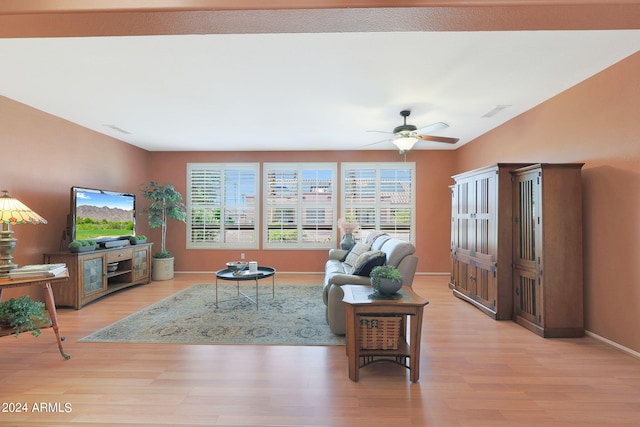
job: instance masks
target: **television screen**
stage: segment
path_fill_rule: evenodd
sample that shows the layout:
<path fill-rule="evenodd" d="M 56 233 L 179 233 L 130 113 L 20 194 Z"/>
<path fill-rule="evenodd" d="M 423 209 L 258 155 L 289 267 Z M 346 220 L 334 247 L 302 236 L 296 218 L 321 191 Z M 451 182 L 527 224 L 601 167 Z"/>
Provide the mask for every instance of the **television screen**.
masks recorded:
<path fill-rule="evenodd" d="M 106 241 L 135 235 L 135 194 L 84 188 L 72 187 L 72 240 L 87 240 Z"/>

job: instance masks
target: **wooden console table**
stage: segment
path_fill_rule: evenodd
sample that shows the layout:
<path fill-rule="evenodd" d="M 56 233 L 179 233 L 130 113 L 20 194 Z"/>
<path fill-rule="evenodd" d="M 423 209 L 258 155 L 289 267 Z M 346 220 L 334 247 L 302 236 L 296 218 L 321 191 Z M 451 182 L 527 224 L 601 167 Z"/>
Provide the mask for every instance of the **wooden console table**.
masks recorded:
<path fill-rule="evenodd" d="M 68 274 L 66 271 L 53 277 L 43 278 L 36 278 L 14 279 L 0 278 L 0 302 L 2 299 L 2 293 L 5 288 L 21 287 L 39 285 L 44 287 L 45 305 L 51 321 L 51 325 L 56 336 L 58 346 L 60 353 L 65 360 L 71 359 L 71 356 L 65 353 L 62 344 L 64 337 L 60 336 L 56 309 L 54 297 L 51 284 L 64 282 L 68 280 Z"/>
<path fill-rule="evenodd" d="M 419 380 L 421 330 L 424 306 L 428 304 L 427 300 L 417 294 L 409 287 L 405 286 L 396 294 L 389 297 L 369 298 L 373 291 L 369 286 L 355 285 L 343 285 L 346 320 L 346 345 L 349 367 L 349 378 L 356 383 L 359 379 L 359 368 L 377 361 L 388 361 L 400 364 L 410 370 L 410 378 L 413 383 Z M 363 349 L 361 345 L 360 316 L 401 316 L 400 328 L 397 349 Z M 410 316 L 409 341 L 407 341 L 406 316 Z M 409 360 L 409 366 L 405 365 L 407 356 Z"/>
<path fill-rule="evenodd" d="M 79 309 L 90 302 L 116 291 L 132 286 L 151 282 L 151 243 L 95 250 L 90 252 L 72 253 L 68 251 L 44 254 L 44 263 L 65 263 L 68 269 L 69 279 L 67 283 L 54 288 L 54 292 L 58 306 L 68 306 Z"/>

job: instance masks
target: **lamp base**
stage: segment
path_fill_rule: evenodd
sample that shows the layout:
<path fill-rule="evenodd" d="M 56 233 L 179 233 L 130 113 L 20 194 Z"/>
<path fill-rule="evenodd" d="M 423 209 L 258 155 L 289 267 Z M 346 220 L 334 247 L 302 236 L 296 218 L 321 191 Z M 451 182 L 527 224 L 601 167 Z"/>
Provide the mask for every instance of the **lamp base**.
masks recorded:
<path fill-rule="evenodd" d="M 14 252 L 16 245 L 17 239 L 12 237 L 13 233 L 10 229 L 8 225 L 3 224 L 3 228 L 0 232 L 0 274 L 5 274 L 19 266 L 12 261 Z"/>

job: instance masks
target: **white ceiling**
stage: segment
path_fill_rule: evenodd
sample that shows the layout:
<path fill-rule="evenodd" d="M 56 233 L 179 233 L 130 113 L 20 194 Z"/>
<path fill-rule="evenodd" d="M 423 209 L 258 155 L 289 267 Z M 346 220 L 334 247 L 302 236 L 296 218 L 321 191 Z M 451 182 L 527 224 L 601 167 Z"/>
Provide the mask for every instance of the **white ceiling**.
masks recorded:
<path fill-rule="evenodd" d="M 401 124 L 400 109 L 412 109 L 408 123 L 421 127 L 443 120 L 451 126 L 435 135 L 461 138 L 457 145 L 421 141 L 415 149 L 455 149 L 624 58 L 640 50 L 640 30 L 613 31 L 430 32 L 274 34 L 243 34 L 31 39 L 0 39 L 0 94 L 117 139 L 152 151 L 307 150 L 395 149 L 390 141 L 367 146 L 388 136 L 371 130 L 388 131 Z M 498 105 L 510 105 L 492 118 L 481 117 Z"/>

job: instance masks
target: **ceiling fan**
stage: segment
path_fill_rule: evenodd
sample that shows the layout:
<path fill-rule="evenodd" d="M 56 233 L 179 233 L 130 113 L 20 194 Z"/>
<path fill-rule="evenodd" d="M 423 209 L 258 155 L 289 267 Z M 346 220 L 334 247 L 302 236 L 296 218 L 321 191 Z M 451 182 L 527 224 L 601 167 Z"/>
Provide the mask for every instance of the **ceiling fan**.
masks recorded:
<path fill-rule="evenodd" d="M 417 141 L 422 140 L 454 144 L 458 142 L 460 138 L 454 138 L 430 135 L 426 133 L 435 132 L 450 127 L 445 123 L 439 122 L 423 127 L 419 129 L 415 126 L 407 123 L 406 121 L 411 112 L 410 110 L 402 110 L 400 113 L 404 120 L 403 124 L 394 128 L 392 142 L 399 149 L 401 153 L 411 150 Z M 366 145 L 372 145 L 387 141 L 390 139 L 385 140 Z M 419 130 L 425 133 L 418 133 Z"/>

